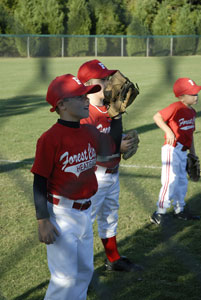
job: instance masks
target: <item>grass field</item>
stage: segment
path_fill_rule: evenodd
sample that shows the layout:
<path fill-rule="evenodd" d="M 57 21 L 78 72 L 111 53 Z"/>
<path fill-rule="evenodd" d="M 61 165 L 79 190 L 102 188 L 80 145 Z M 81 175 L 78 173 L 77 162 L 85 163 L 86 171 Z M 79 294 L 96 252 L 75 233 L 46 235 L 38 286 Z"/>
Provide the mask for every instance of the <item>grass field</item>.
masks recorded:
<path fill-rule="evenodd" d="M 94 255 L 95 269 L 94 278 L 88 296 L 89 300 L 103 299 L 118 300 L 124 299 L 131 300 L 169 300 L 173 299 L 186 300 L 201 300 L 201 221 L 194 222 L 172 221 L 167 228 L 161 228 L 150 224 L 149 217 L 155 209 L 160 187 L 160 149 L 163 142 L 163 133 L 154 125 L 152 117 L 155 112 L 177 99 L 173 97 L 172 88 L 173 83 L 177 77 L 190 77 L 201 85 L 201 70 L 200 65 L 201 57 L 189 57 L 157 58 L 98 58 L 110 68 L 119 69 L 133 81 L 138 82 L 141 92 L 133 106 L 128 107 L 127 114 L 123 115 L 124 131 L 137 128 L 140 138 L 140 146 L 136 156 L 126 161 L 122 160 L 120 170 L 120 181 L 121 189 L 118 233 L 117 237 L 120 253 L 145 266 L 145 270 L 142 274 L 118 273 L 108 273 L 104 271 L 103 263 L 105 258 L 102 246 L 97 234 L 97 224 L 94 225 Z M 43 299 L 48 283 L 49 275 L 46 258 L 46 247 L 38 242 L 37 233 L 37 225 L 33 203 L 32 188 L 33 175 L 29 172 L 33 162 L 37 138 L 56 121 L 58 115 L 49 113 L 49 107 L 44 100 L 48 84 L 55 76 L 67 73 L 76 74 L 78 67 L 85 61 L 92 58 L 38 59 L 13 59 L 0 59 L 0 135 L 1 139 L 0 154 L 0 187 L 1 191 L 0 212 L 1 245 L 0 250 L 0 273 L 1 281 L 0 300 L 38 300 Z M 189 182 L 189 186 L 186 201 L 192 210 L 201 214 L 201 183 Z M 198 156 L 201 158 L 201 102 L 195 106 L 197 114 L 195 141 Z"/>

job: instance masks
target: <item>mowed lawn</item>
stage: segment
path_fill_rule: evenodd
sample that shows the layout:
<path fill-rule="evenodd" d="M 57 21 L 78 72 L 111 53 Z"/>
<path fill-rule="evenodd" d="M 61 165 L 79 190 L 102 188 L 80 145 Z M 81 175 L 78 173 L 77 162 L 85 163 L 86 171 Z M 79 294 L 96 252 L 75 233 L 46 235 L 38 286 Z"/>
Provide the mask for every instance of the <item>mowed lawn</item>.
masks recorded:
<path fill-rule="evenodd" d="M 135 156 L 128 160 L 121 160 L 120 175 L 120 204 L 118 233 L 117 237 L 120 254 L 125 255 L 135 262 L 143 265 L 145 269 L 141 274 L 129 273 L 109 273 L 104 270 L 104 264 L 105 256 L 102 245 L 97 234 L 97 224 L 94 225 L 94 260 L 95 268 L 94 277 L 88 293 L 88 300 L 102 299 L 118 300 L 122 299 L 133 300 L 169 300 L 173 299 L 186 300 L 201 300 L 201 221 L 179 221 L 172 219 L 167 227 L 161 228 L 150 224 L 149 217 L 155 209 L 160 187 L 160 152 L 163 141 L 163 132 L 153 123 L 153 115 L 159 110 L 176 100 L 172 91 L 173 82 L 179 77 L 189 77 L 201 85 L 201 56 L 194 57 L 152 58 L 144 58 L 97 57 L 111 69 L 118 69 L 134 82 L 137 82 L 140 88 L 140 94 L 133 105 L 129 107 L 123 117 L 124 130 L 137 129 L 140 139 L 139 149 Z M 1 279 L 0 300 L 21 300 L 28 299 L 36 300 L 43 299 L 48 285 L 49 275 L 46 258 L 46 246 L 39 243 L 37 235 L 37 224 L 33 202 L 32 186 L 33 176 L 30 171 L 34 159 L 35 147 L 38 137 L 56 121 L 59 116 L 55 113 L 50 113 L 45 98 L 48 85 L 54 77 L 67 73 L 76 74 L 79 67 L 82 63 L 95 57 L 82 58 L 23 59 L 18 58 L 0 59 L 0 192 L 0 227 L 1 233 L 0 256 L 0 275 Z M 196 183 L 190 181 L 186 199 L 187 205 L 194 211 L 201 214 L 201 181 Z M 201 159 L 201 100 L 195 107 L 197 114 L 195 137 L 195 143 L 197 154 Z"/>

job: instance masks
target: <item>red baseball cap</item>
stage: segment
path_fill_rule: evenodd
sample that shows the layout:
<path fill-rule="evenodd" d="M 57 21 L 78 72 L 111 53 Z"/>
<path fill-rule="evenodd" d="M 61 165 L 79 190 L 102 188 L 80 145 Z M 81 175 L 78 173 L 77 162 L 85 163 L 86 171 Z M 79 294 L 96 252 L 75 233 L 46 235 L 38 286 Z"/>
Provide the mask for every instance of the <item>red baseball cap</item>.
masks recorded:
<path fill-rule="evenodd" d="M 173 90 L 176 97 L 178 97 L 182 95 L 192 95 L 199 94 L 197 93 L 201 90 L 201 86 L 198 86 L 194 81 L 189 78 L 180 78 L 178 79 L 177 79 L 173 86 Z"/>
<path fill-rule="evenodd" d="M 77 76 L 81 82 L 86 83 L 88 80 L 93 79 L 101 79 L 109 76 L 114 74 L 117 70 L 110 70 L 102 63 L 98 60 L 95 59 L 95 60 L 88 61 L 80 66 Z"/>
<path fill-rule="evenodd" d="M 71 74 L 67 74 L 56 77 L 52 82 L 51 82 L 49 86 L 47 91 L 46 100 L 52 107 L 50 110 L 51 112 L 55 111 L 58 101 L 65 98 L 69 98 L 79 96 L 86 94 L 95 93 L 101 90 L 101 86 L 99 85 L 95 85 L 85 86 L 78 78 Z"/>

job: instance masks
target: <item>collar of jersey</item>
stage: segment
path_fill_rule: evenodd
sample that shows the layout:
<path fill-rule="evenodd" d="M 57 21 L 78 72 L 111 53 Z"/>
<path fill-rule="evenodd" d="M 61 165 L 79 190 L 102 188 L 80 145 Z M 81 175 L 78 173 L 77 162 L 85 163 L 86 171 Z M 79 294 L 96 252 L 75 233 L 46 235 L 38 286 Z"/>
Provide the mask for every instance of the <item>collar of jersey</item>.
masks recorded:
<path fill-rule="evenodd" d="M 58 123 L 64 126 L 74 128 L 79 128 L 80 127 L 80 123 L 78 122 L 68 121 L 60 119 L 58 119 Z"/>

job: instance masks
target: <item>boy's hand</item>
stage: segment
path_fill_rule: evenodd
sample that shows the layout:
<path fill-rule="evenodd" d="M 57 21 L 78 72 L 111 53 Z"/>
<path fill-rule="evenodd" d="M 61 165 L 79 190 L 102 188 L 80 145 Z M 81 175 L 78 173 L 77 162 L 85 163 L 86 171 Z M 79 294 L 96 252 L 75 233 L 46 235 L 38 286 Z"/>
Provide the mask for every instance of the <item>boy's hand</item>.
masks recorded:
<path fill-rule="evenodd" d="M 51 244 L 53 244 L 56 239 L 56 236 L 59 236 L 59 233 L 55 226 L 48 220 L 50 219 L 42 219 L 38 220 L 38 229 L 39 241 L 48 245 Z"/>
<path fill-rule="evenodd" d="M 174 143 L 176 138 L 175 137 L 174 133 L 170 130 L 169 129 L 166 133 L 166 138 L 167 144 L 174 146 L 173 145 Z"/>

